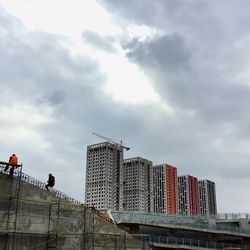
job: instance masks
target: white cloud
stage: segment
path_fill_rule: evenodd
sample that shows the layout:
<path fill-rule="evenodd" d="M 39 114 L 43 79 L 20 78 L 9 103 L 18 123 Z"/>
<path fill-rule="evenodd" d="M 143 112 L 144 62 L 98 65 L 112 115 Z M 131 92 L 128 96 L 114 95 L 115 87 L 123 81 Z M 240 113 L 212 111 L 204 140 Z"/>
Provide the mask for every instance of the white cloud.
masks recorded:
<path fill-rule="evenodd" d="M 105 9 L 94 0 L 85 0 L 81 1 L 75 0 L 67 1 L 69 0 L 56 0 L 52 1 L 48 0 L 38 1 L 16 0 L 0 0 L 0 4 L 11 13 L 22 20 L 27 27 L 33 29 L 38 29 L 49 32 L 63 34 L 71 38 L 80 39 L 81 30 L 94 30 L 102 34 L 115 34 L 120 31 L 118 27 L 112 24 L 109 19 L 109 16 Z"/>
<path fill-rule="evenodd" d="M 26 145 L 30 145 L 37 146 L 44 149 L 49 147 L 49 144 L 40 132 L 40 128 L 44 125 L 52 122 L 52 109 L 48 107 L 44 107 L 40 108 L 26 103 L 16 101 L 10 106 L 4 106 L 0 107 L 0 111 L 1 115 L 0 120 L 2 125 L 0 133 L 0 139 L 5 140 L 5 138 L 9 138 L 8 139 L 7 143 L 12 144 Z"/>
<path fill-rule="evenodd" d="M 49 107 L 43 107 L 39 109 L 39 108 L 34 106 L 30 104 L 24 103 L 19 101 L 15 101 L 10 107 L 6 106 L 0 107 L 1 118 L 3 121 L 7 121 L 7 119 L 10 124 L 22 124 L 25 126 L 33 126 L 45 124 L 51 121 L 52 119 L 52 109 Z"/>
<path fill-rule="evenodd" d="M 158 32 L 150 27 L 145 25 L 129 25 L 127 29 L 128 29 L 127 34 L 130 38 L 135 38 L 139 40 L 139 41 L 143 41 L 157 34 L 159 31 Z"/>
<path fill-rule="evenodd" d="M 150 84 L 149 80 L 147 78 L 138 68 L 135 64 L 129 63 L 127 59 L 124 57 L 113 55 L 115 56 L 109 56 L 105 58 L 102 62 L 102 67 L 107 74 L 107 83 L 104 89 L 106 93 L 111 94 L 114 99 L 118 101 L 126 102 L 131 103 L 141 103 L 154 102 L 159 101 L 159 97 L 155 91 Z"/>
<path fill-rule="evenodd" d="M 235 180 L 243 185 L 234 186 L 234 194 L 243 192 L 246 197 L 250 192 L 245 186 L 249 180 L 249 160 L 250 118 L 248 110 L 250 97 L 248 68 L 249 64 L 249 27 L 243 24 L 248 22 L 247 4 L 241 3 L 242 8 L 228 10 L 225 17 L 224 1 L 215 7 L 212 1 L 157 1 L 157 5 L 149 1 L 142 1 L 143 7 L 135 1 L 100 1 L 102 5 L 93 0 L 78 1 L 60 0 L 50 1 L 0 0 L 1 6 L 17 19 L 0 9 L 1 26 L 0 39 L 0 89 L 3 94 L 0 100 L 0 139 L 5 142 L 1 147 L 1 156 L 7 156 L 15 150 L 25 162 L 25 172 L 30 173 L 38 178 L 47 171 L 53 171 L 59 177 L 58 182 L 63 191 L 77 197 L 83 197 L 84 171 L 87 145 L 97 142 L 90 132 L 97 131 L 112 138 L 121 138 L 131 147 L 130 156 L 140 155 L 156 163 L 168 162 L 176 165 L 180 173 L 196 174 L 217 181 L 219 211 L 243 211 L 246 207 L 244 198 L 230 196 L 231 188 L 227 188 Z M 71 178 L 62 179 L 66 172 L 68 176 L 73 169 L 76 180 Z M 230 17 L 237 12 L 238 23 Z M 123 51 L 127 44 L 131 44 L 130 51 Z M 232 199 L 238 203 L 231 209 Z M 104 9 L 104 2 L 108 3 L 109 8 Z"/>
<path fill-rule="evenodd" d="M 104 74 L 107 74 L 107 83 L 104 91 L 115 100 L 120 102 L 132 104 L 150 102 L 160 102 L 159 97 L 153 88 L 148 78 L 139 70 L 137 66 L 129 62 L 123 53 L 119 52 L 115 54 L 105 53 L 96 49 L 92 49 L 87 45 L 82 44 L 79 39 L 81 38 L 81 32 L 85 30 L 91 30 L 96 32 L 100 35 L 110 35 L 117 36 L 121 34 L 121 28 L 111 23 L 109 19 L 109 15 L 103 7 L 95 1 L 91 0 L 80 1 L 74 0 L 73 1 L 61 0 L 51 1 L 47 0 L 41 1 L 16 1 L 13 0 L 9 1 L 2 1 L 5 8 L 24 22 L 27 27 L 65 35 L 74 45 L 73 51 L 77 54 L 86 54 L 90 57 L 99 62 Z M 145 25 L 141 26 L 135 25 L 128 28 L 129 32 L 128 35 L 137 37 L 140 39 L 144 39 L 155 32 Z"/>

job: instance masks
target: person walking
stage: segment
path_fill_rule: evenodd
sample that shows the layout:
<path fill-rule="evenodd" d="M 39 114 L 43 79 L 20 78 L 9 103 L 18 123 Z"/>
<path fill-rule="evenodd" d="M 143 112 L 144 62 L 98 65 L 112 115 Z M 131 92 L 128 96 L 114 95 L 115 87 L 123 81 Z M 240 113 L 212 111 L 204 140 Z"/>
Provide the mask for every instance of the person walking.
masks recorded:
<path fill-rule="evenodd" d="M 47 185 L 45 185 L 46 188 L 49 192 L 49 187 L 52 188 L 55 184 L 55 178 L 50 172 L 49 177 L 47 183 Z"/>
<path fill-rule="evenodd" d="M 18 157 L 14 154 L 12 154 L 9 159 L 9 164 L 7 164 L 4 170 L 6 172 L 9 168 L 10 165 L 11 167 L 10 172 L 10 176 L 13 176 L 14 170 L 14 168 L 18 166 Z"/>

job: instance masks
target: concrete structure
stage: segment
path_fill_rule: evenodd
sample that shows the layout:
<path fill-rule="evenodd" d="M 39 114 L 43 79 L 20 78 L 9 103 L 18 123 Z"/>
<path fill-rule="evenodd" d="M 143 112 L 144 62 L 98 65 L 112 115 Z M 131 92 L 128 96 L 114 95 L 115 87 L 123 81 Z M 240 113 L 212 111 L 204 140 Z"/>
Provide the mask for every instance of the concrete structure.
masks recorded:
<path fill-rule="evenodd" d="M 215 187 L 215 183 L 209 180 L 199 180 L 198 182 L 199 186 L 200 204 L 200 213 L 203 215 L 210 215 L 217 214 L 216 192 Z"/>
<path fill-rule="evenodd" d="M 217 250 L 226 248 L 226 247 L 250 250 L 250 215 L 246 214 L 240 217 L 238 215 L 230 214 L 207 216 L 196 215 L 191 216 L 185 215 L 170 215 L 150 213 L 127 212 L 111 211 L 112 216 L 117 223 L 119 225 L 132 234 L 137 235 L 139 239 L 143 237 L 153 244 L 153 249 L 170 249 L 202 249 L 206 250 L 211 249 Z"/>
<path fill-rule="evenodd" d="M 199 190 L 198 187 L 198 180 L 196 177 L 188 175 L 183 175 L 185 176 L 179 176 L 178 179 L 178 183 L 179 203 L 179 214 L 194 215 L 199 214 L 200 212 Z"/>
<path fill-rule="evenodd" d="M 152 180 L 152 161 L 147 160 L 140 157 L 134 157 L 136 158 L 125 159 L 123 162 L 123 167 L 124 171 L 123 174 L 124 184 L 123 209 L 126 211 L 132 211 L 153 212 L 153 198 L 152 193 L 153 189 Z"/>
<path fill-rule="evenodd" d="M 33 178 L 22 173 L 18 176 L 11 177 L 6 174 L 0 172 L 0 250 L 29 250 L 34 249 L 45 250 L 49 249 L 53 250 L 57 249 L 63 250 L 98 249 L 108 250 L 112 249 L 116 250 L 123 249 L 150 249 L 148 245 L 143 242 L 136 240 L 127 233 L 117 227 L 115 223 L 109 220 L 96 210 L 80 203 L 58 191 L 54 189 L 49 192 L 45 190 L 45 184 Z"/>
<path fill-rule="evenodd" d="M 116 223 L 115 223 L 98 211 L 81 203 L 53 188 L 51 192 L 45 191 L 45 184 L 31 177 L 20 172 L 12 178 L 9 175 L 2 173 L 1 162 L 0 163 L 0 250 L 30 250 L 34 249 L 45 250 L 88 250 L 92 249 L 99 250 L 139 250 L 156 249 L 197 249 L 222 249 L 226 247 L 234 247 L 238 248 L 242 247 L 246 250 L 250 250 L 250 214 L 231 214 L 207 216 L 178 216 L 137 212 L 124 213 L 126 212 L 111 211 L 111 214 Z M 131 233 L 133 237 L 124 231 L 120 229 L 117 225 Z M 140 240 L 135 239 L 137 236 Z"/>
<path fill-rule="evenodd" d="M 156 213 L 171 214 L 178 214 L 178 185 L 177 172 L 177 168 L 168 164 L 160 164 L 162 165 L 157 165 L 153 167 L 153 193 L 154 207 L 153 211 Z"/>
<path fill-rule="evenodd" d="M 123 202 L 123 148 L 111 143 L 107 142 L 87 146 L 87 158 L 85 196 L 85 203 L 93 206 L 97 209 L 103 210 L 112 209 L 118 210 L 122 210 Z"/>

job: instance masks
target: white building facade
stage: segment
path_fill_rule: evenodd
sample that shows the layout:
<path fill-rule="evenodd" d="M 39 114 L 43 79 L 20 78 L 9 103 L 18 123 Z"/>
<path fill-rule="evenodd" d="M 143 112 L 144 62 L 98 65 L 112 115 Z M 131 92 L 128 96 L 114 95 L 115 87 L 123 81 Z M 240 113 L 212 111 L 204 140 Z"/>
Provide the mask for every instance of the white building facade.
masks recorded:
<path fill-rule="evenodd" d="M 123 162 L 124 184 L 123 209 L 126 211 L 152 212 L 153 210 L 152 179 L 152 161 L 150 161 L 140 157 L 134 157 L 136 158 L 125 159 Z"/>
<path fill-rule="evenodd" d="M 116 210 L 122 210 L 123 202 L 123 149 L 119 146 L 106 142 L 87 146 L 86 180 L 85 185 L 85 204 L 93 206 L 99 210 L 105 210 L 109 209 Z"/>

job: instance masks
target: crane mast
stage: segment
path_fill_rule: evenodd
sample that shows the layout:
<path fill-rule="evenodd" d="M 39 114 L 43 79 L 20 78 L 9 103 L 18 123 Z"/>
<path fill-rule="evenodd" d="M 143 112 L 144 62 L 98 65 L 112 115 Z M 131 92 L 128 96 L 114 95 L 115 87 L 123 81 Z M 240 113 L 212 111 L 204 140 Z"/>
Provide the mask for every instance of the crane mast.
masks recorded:
<path fill-rule="evenodd" d="M 106 140 L 110 142 L 111 142 L 111 143 L 126 149 L 127 151 L 130 150 L 130 149 L 131 148 L 127 147 L 121 143 L 119 143 L 115 141 L 108 137 L 101 135 L 97 133 L 93 132 L 92 134 L 98 137 Z"/>

